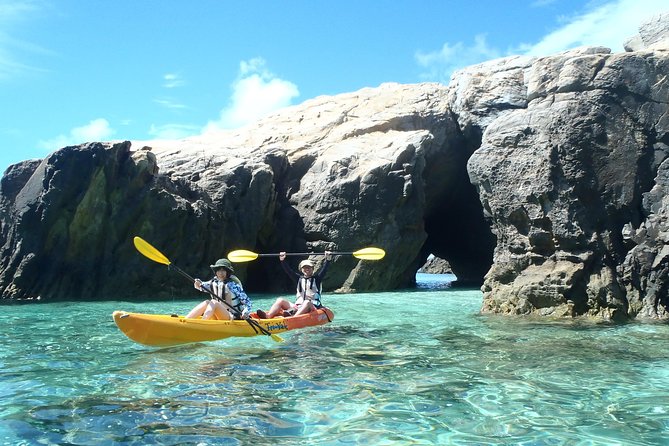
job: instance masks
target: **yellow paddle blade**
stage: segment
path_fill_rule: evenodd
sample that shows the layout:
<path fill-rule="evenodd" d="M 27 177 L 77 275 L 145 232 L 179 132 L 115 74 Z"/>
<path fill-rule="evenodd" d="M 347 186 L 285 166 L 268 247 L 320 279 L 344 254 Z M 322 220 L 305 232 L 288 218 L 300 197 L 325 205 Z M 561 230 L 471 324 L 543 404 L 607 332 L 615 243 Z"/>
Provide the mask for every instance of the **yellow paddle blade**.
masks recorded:
<path fill-rule="evenodd" d="M 232 262 L 240 263 L 243 262 L 247 262 L 255 260 L 259 257 L 259 254 L 251 251 L 245 250 L 236 250 L 230 252 L 226 257 Z"/>
<path fill-rule="evenodd" d="M 138 251 L 146 257 L 158 263 L 164 264 L 169 266 L 171 264 L 170 260 L 154 247 L 150 244 L 141 238 L 136 235 L 133 240 L 135 246 Z"/>
<path fill-rule="evenodd" d="M 354 257 L 364 260 L 378 260 L 382 259 L 385 255 L 385 251 L 382 249 L 373 247 L 364 248 L 359 250 L 352 253 Z"/>
<path fill-rule="evenodd" d="M 270 338 L 271 337 L 275 342 L 285 342 L 285 340 L 283 338 L 276 334 L 271 334 Z"/>

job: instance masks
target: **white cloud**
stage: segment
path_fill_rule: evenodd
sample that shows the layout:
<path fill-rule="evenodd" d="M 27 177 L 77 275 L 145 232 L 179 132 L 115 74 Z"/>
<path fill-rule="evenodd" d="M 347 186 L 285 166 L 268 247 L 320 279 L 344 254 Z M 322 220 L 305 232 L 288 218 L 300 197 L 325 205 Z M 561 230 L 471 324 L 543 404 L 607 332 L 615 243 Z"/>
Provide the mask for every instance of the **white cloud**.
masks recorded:
<path fill-rule="evenodd" d="M 520 47 L 524 54 L 528 55 L 543 56 L 552 54 L 580 46 L 604 46 L 610 48 L 615 52 L 623 51 L 623 44 L 629 38 L 637 34 L 639 25 L 656 13 L 669 11 L 669 3 L 665 0 L 618 0 L 603 4 L 591 10 L 568 19 L 562 27 L 552 32 L 535 44 L 525 45 Z"/>
<path fill-rule="evenodd" d="M 84 126 L 72 128 L 68 135 L 62 134 L 48 140 L 40 140 L 38 144 L 39 148 L 51 151 L 64 147 L 88 142 L 109 140 L 115 132 L 110 126 L 106 119 L 101 118 L 93 120 Z"/>
<path fill-rule="evenodd" d="M 205 132 L 212 130 L 238 128 L 263 117 L 275 111 L 290 105 L 293 98 L 299 96 L 299 91 L 296 85 L 288 81 L 280 79 L 266 69 L 266 62 L 261 58 L 255 58 L 248 61 L 241 61 L 238 77 L 232 85 L 232 94 L 230 104 L 221 111 L 219 119 L 215 121 L 210 121 L 205 128 Z"/>
<path fill-rule="evenodd" d="M 570 17 L 560 18 L 561 26 L 548 34 L 535 43 L 520 43 L 510 50 L 501 50 L 490 46 L 482 35 L 477 36 L 473 45 L 467 45 L 461 42 L 453 43 L 445 42 L 441 50 L 430 52 L 416 52 L 415 57 L 417 64 L 426 70 L 421 76 L 423 80 L 439 81 L 447 83 L 453 71 L 471 65 L 504 56 L 520 55 L 546 56 L 580 46 L 604 46 L 610 48 L 615 52 L 623 51 L 623 44 L 629 38 L 637 34 L 639 25 L 655 14 L 669 11 L 667 0 L 613 0 L 615 1 L 589 3 L 588 9 Z M 549 5 L 553 0 L 537 0 L 530 6 L 539 7 Z"/>

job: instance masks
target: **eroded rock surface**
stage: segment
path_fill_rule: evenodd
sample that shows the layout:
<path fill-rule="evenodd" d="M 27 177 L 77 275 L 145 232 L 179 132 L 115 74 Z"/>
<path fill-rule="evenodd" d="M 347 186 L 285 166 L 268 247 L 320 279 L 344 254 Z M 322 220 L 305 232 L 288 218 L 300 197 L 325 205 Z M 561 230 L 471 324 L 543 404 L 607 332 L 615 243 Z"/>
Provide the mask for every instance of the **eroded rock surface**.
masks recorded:
<path fill-rule="evenodd" d="M 666 53 L 649 51 L 614 54 L 603 48 L 583 48 L 554 56 L 537 59 L 528 64 L 520 80 L 527 90 L 527 107 L 498 117 L 486 128 L 481 147 L 470 159 L 468 166 L 471 179 L 476 185 L 497 239 L 493 266 L 485 279 L 483 311 L 519 314 L 533 313 L 562 316 L 587 315 L 607 319 L 625 318 L 639 314 L 658 316 L 666 310 L 666 303 L 646 302 L 651 287 L 666 288 L 666 273 L 657 270 L 654 284 L 649 288 L 634 280 L 635 272 L 628 270 L 636 261 L 632 258 L 625 260 L 635 240 L 641 241 L 644 226 L 650 224 L 650 209 L 642 210 L 643 196 L 657 184 L 658 169 L 665 159 L 669 148 L 667 111 L 669 60 Z M 642 257 L 657 249 L 645 245 L 632 250 Z M 654 198 L 664 186 L 657 185 Z M 477 71 L 476 76 L 488 76 Z"/>
<path fill-rule="evenodd" d="M 485 228 L 481 208 L 463 167 L 473 148 L 466 144 L 447 105 L 448 88 L 438 84 L 403 85 L 388 84 L 354 93 L 311 100 L 238 131 L 216 133 L 180 141 L 153 142 L 150 147 L 126 142 L 113 144 L 96 143 L 62 149 L 39 163 L 15 167 L 4 179 L 3 188 L 3 258 L 12 259 L 4 267 L 0 281 L 4 297 L 27 298 L 42 296 L 51 298 L 116 297 L 121 293 L 140 296 L 174 294 L 182 278 L 150 264 L 133 250 L 131 237 L 137 234 L 164 252 L 174 263 L 196 275 L 210 274 L 206 265 L 233 249 L 244 248 L 260 252 L 353 251 L 366 246 L 381 246 L 388 254 L 379 262 L 361 262 L 351 256 L 338 256 L 327 277 L 325 288 L 345 291 L 391 289 L 412 284 L 416 271 L 426 258 L 426 221 L 441 221 L 452 207 L 465 219 L 476 219 L 479 227 Z M 274 290 L 290 288 L 275 259 L 264 258 L 236 267 L 250 290 Z M 452 263 L 461 279 L 480 282 L 490 265 L 492 244 L 487 246 L 488 264 L 479 259 Z M 434 252 L 457 252 L 438 236 L 429 244 Z M 458 234 L 459 243 L 480 246 L 480 233 Z"/>
<path fill-rule="evenodd" d="M 61 149 L 45 159 L 12 165 L 0 182 L 0 292 L 4 298 L 82 299 L 183 296 L 188 288 L 180 276 L 140 256 L 132 247 L 132 236 L 139 235 L 160 249 L 178 266 L 198 277 L 210 274 L 207 265 L 233 249 L 244 248 L 264 253 L 336 250 L 353 251 L 369 245 L 384 248 L 388 256 L 379 262 L 358 261 L 351 256 L 337 257 L 324 284 L 327 290 L 384 290 L 412 285 L 415 273 L 431 253 L 448 261 L 461 284 L 483 284 L 483 312 L 605 319 L 669 318 L 669 239 L 667 190 L 669 186 L 669 53 L 667 46 L 667 14 L 651 19 L 626 45 L 626 53 L 612 54 L 608 48 L 586 47 L 540 58 L 515 56 L 469 67 L 455 74 L 450 84 L 383 85 L 333 97 L 319 97 L 280 112 L 243 129 L 175 141 L 95 143 Z M 273 257 L 235 266 L 250 291 L 287 291 L 292 288 Z"/>

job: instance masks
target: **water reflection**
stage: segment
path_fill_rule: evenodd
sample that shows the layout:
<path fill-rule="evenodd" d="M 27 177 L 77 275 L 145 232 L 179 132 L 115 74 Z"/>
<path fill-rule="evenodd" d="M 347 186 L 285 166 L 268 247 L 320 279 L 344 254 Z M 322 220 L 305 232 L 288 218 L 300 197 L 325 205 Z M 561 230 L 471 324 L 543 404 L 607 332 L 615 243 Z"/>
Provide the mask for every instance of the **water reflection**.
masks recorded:
<path fill-rule="evenodd" d="M 445 290 L 451 288 L 453 282 L 457 280 L 457 277 L 453 274 L 436 274 L 416 273 L 416 288 L 423 291 L 434 290 Z"/>

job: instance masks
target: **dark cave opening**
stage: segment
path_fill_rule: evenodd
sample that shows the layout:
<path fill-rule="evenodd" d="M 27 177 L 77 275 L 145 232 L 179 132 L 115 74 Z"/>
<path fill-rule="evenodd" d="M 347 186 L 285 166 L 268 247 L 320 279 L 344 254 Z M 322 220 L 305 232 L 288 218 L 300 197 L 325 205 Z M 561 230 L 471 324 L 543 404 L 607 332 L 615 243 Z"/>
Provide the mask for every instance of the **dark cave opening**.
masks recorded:
<path fill-rule="evenodd" d="M 484 215 L 476 188 L 470 182 L 466 167 L 468 158 L 474 149 L 460 140 L 446 148 L 442 149 L 427 165 L 423 174 L 426 197 L 426 207 L 423 218 L 427 238 L 413 262 L 415 269 L 412 275 L 408 270 L 404 272 L 405 276 L 395 284 L 400 287 L 417 286 L 415 274 L 425 263 L 430 253 L 448 262 L 457 280 L 451 284 L 457 287 L 477 287 L 482 284 L 485 275 L 492 265 L 496 240 Z M 303 252 L 309 248 L 303 234 L 301 217 L 287 200 L 279 209 L 270 236 L 261 239 L 255 249 L 261 252 L 277 252 L 283 249 Z M 270 257 L 260 259 L 242 266 L 246 277 L 264 278 L 260 281 L 248 281 L 248 291 L 274 293 L 291 291 L 294 286 L 279 266 L 278 259 Z M 344 272 L 331 270 L 326 278 L 325 287 L 332 286 L 336 289 L 343 281 L 348 273 L 349 269 Z"/>
<path fill-rule="evenodd" d="M 492 233 L 488 223 L 484 218 L 483 211 L 476 189 L 467 179 L 451 190 L 448 197 L 440 201 L 440 207 L 433 209 L 425 219 L 425 229 L 428 235 L 427 239 L 422 249 L 420 267 L 430 254 L 434 255 L 448 261 L 457 280 L 453 285 L 460 286 L 480 286 L 493 261 L 493 253 L 496 243 L 496 239 Z"/>

